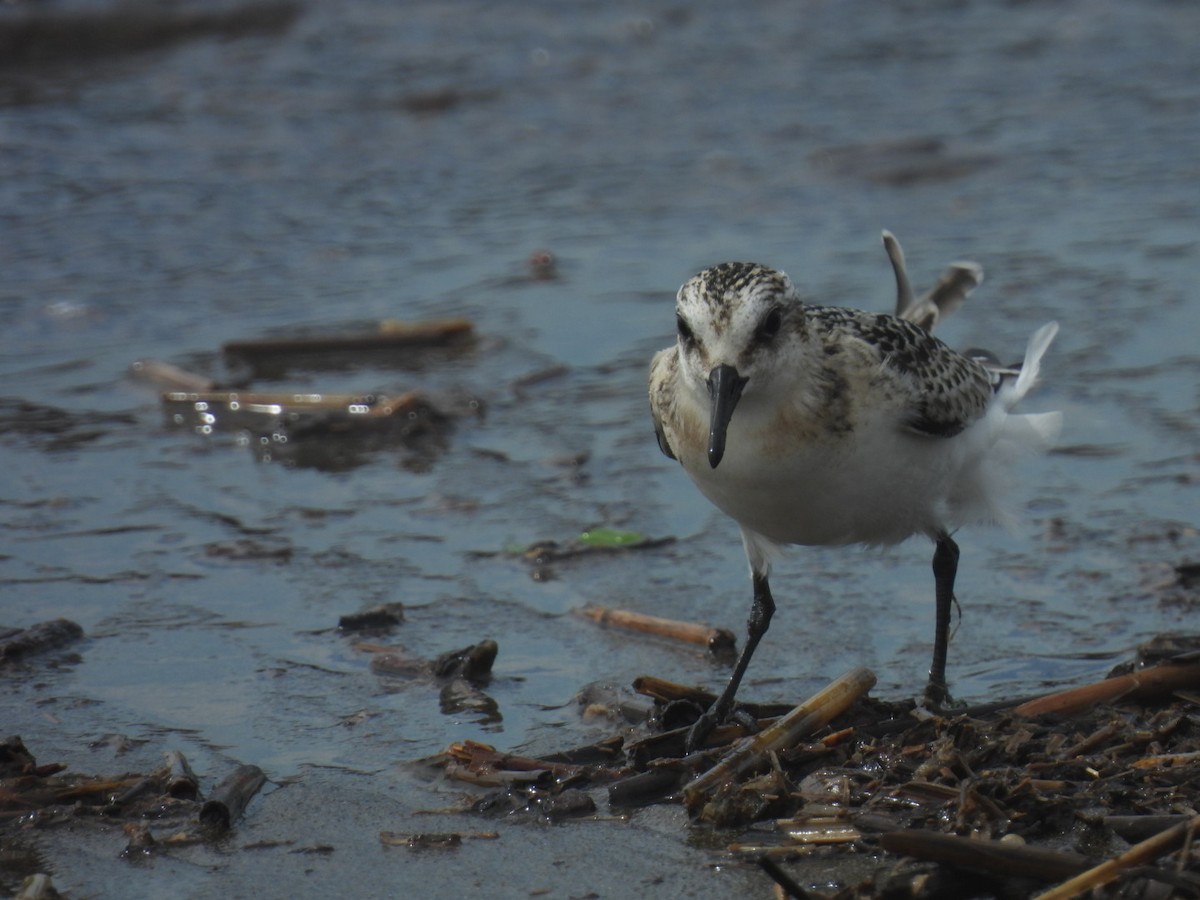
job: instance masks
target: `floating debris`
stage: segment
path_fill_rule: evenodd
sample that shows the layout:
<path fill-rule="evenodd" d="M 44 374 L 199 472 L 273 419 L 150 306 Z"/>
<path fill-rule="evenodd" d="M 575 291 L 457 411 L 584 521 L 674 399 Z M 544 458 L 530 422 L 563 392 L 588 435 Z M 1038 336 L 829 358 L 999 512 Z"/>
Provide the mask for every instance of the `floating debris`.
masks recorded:
<path fill-rule="evenodd" d="M 239 389 L 223 389 L 218 379 L 194 373 L 168 362 L 143 358 L 132 365 L 133 374 L 163 389 L 162 400 L 169 424 L 205 435 L 231 431 L 262 460 L 340 472 L 359 465 L 375 450 L 396 448 L 406 452 L 405 467 L 423 471 L 444 448 L 454 419 L 482 413 L 483 405 L 476 397 L 447 394 L 435 402 L 419 389 L 394 394 L 242 389 L 252 378 L 280 378 L 293 369 L 347 369 L 369 365 L 416 368 L 433 361 L 433 354 L 459 350 L 472 344 L 473 325 L 464 318 L 412 323 L 385 320 L 369 331 L 338 335 L 322 334 L 226 342 L 222 349 L 232 375 L 225 384 L 239 384 Z M 4 411 L 0 401 L 0 432 Z"/>

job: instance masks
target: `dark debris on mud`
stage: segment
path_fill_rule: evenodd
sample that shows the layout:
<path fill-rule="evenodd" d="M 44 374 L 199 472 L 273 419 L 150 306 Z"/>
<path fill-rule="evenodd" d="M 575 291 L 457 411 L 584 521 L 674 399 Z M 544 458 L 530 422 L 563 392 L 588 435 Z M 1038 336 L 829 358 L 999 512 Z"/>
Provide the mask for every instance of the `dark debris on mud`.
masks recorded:
<path fill-rule="evenodd" d="M 169 849 L 216 842 L 225 836 L 266 781 L 266 775 L 255 765 L 238 765 L 203 795 L 201 784 L 184 755 L 177 751 L 165 751 L 162 767 L 149 773 L 126 772 L 106 777 L 69 772 L 61 763 L 39 764 L 18 735 L 0 739 L 0 870 L 26 874 L 19 898 L 59 896 L 45 872 L 21 872 L 22 834 L 56 827 L 112 833 L 126 842 L 119 855 L 129 859 L 149 857 Z"/>
<path fill-rule="evenodd" d="M 1195 660 L 1195 641 L 1185 641 L 1164 660 L 1162 645 L 1104 682 L 1025 701 L 938 711 L 861 696 L 810 734 L 777 747 L 752 746 L 770 732 L 772 708 L 745 707 L 764 730 L 748 737 L 738 726 L 718 729 L 705 751 L 686 756 L 682 746 L 689 722 L 711 699 L 708 695 L 652 678 L 638 679 L 639 695 L 610 689 L 585 691 L 580 701 L 588 716 L 607 716 L 617 731 L 594 745 L 534 758 L 505 753 L 482 743 L 460 742 L 425 763 L 440 768 L 448 778 L 470 784 L 475 791 L 464 802 L 482 817 L 545 822 L 600 815 L 633 816 L 640 805 L 682 803 L 705 843 L 748 865 L 760 865 L 780 896 L 870 900 L 874 898 L 1055 897 L 1200 897 L 1200 865 L 1193 847 L 1200 769 L 1200 670 Z M 733 775 L 730 759 L 752 753 Z M 845 875 L 831 883 L 830 868 Z"/>

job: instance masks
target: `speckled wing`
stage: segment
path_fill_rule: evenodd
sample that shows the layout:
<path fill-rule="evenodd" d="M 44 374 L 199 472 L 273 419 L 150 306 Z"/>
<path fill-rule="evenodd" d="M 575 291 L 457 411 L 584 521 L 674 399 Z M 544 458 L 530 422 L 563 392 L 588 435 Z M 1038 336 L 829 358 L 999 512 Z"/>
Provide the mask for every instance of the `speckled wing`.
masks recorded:
<path fill-rule="evenodd" d="M 960 355 L 916 324 L 890 316 L 837 310 L 838 325 L 852 332 L 872 347 L 885 367 L 906 376 L 911 391 L 911 404 L 904 421 L 913 431 L 937 437 L 953 437 L 985 413 L 993 395 L 993 385 L 986 369 L 980 362 Z"/>

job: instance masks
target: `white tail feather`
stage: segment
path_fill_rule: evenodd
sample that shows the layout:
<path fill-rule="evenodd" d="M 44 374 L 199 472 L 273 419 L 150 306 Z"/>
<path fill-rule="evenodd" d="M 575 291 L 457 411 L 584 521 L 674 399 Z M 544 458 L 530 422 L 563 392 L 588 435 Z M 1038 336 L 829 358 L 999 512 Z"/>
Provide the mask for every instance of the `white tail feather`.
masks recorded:
<path fill-rule="evenodd" d="M 1015 381 L 1003 391 L 1002 396 L 1005 408 L 1011 410 L 1032 388 L 1036 382 L 1040 367 L 1041 359 L 1057 333 L 1059 327 L 1057 322 L 1050 322 L 1038 329 L 1030 338 L 1020 372 Z"/>

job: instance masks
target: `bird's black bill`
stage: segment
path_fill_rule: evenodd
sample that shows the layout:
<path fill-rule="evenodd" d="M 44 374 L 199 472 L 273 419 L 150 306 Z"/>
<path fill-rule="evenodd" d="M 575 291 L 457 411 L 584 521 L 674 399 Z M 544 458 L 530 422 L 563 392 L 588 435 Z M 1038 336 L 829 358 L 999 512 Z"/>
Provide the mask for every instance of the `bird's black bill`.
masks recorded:
<path fill-rule="evenodd" d="M 708 455 L 711 467 L 716 469 L 724 455 L 727 430 L 737 404 L 748 379 L 739 375 L 735 367 L 728 365 L 719 365 L 712 370 L 707 380 L 711 400 L 710 429 Z"/>

